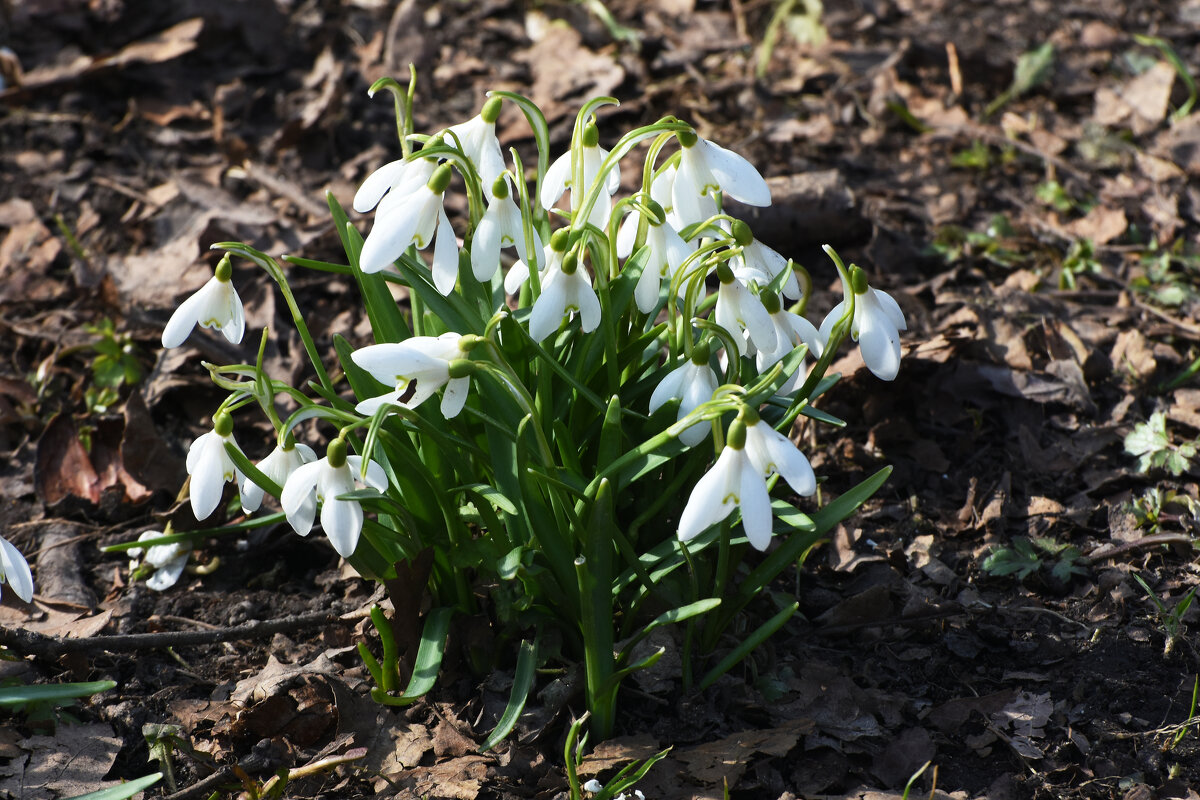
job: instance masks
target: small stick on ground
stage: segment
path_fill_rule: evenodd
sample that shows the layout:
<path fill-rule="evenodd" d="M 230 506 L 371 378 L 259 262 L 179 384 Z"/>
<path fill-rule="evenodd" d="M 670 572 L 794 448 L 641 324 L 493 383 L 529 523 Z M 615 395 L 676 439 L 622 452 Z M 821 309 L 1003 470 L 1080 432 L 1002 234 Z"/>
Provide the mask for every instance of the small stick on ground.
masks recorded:
<path fill-rule="evenodd" d="M 283 619 L 260 621 L 212 630 L 167 632 L 73 638 L 50 636 L 27 630 L 0 628 L 0 644 L 22 654 L 52 660 L 68 653 L 102 651 L 117 652 L 174 647 L 253 639 L 339 621 L 341 616 L 326 611 L 311 613 Z"/>

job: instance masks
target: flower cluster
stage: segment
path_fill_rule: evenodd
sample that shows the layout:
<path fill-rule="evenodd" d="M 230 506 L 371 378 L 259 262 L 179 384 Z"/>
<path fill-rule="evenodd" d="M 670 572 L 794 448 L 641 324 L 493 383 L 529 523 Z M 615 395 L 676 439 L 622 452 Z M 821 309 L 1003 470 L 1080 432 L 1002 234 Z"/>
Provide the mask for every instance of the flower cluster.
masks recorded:
<path fill-rule="evenodd" d="M 619 682 L 611 635 L 596 620 L 634 619 L 611 610 L 623 591 L 663 592 L 648 576 L 669 573 L 714 541 L 733 543 L 728 526 L 736 509 L 749 546 L 766 551 L 775 533 L 808 520 L 789 500 L 815 494 L 817 481 L 809 461 L 787 434 L 800 413 L 829 420 L 808 407 L 834 379 L 825 373 L 845 337 L 858 341 L 866 367 L 886 381 L 897 377 L 904 317 L 896 301 L 830 250 L 845 296 L 818 327 L 804 317 L 813 283 L 807 271 L 755 237 L 749 225 L 723 211 L 725 197 L 759 208 L 771 204 L 770 185 L 748 161 L 671 116 L 629 132 L 606 149 L 596 112 L 608 99 L 593 100 L 579 112 L 569 148 L 553 154 L 546 120 L 528 99 L 498 91 L 473 119 L 425 136 L 411 131 L 411 88 L 402 120 L 402 156 L 367 175 L 352 201 L 354 211 L 375 216 L 364 238 L 334 199 L 329 199 L 349 263 L 340 265 L 289 258 L 292 265 L 348 275 L 361 291 L 374 339 L 357 347 L 335 336 L 336 370 L 308 331 L 278 261 L 243 245 L 230 242 L 212 280 L 177 309 L 163 335 L 164 346 L 179 346 L 199 323 L 239 343 L 245 329 L 228 253 L 260 265 L 280 287 L 313 368 L 312 393 L 281 384 L 256 363 L 210 368 L 215 382 L 231 393 L 187 454 L 191 504 L 197 520 L 219 509 L 228 483 L 238 486 L 242 511 L 255 514 L 270 493 L 296 533 L 305 537 L 317 521 L 336 552 L 374 578 L 396 577 L 396 563 L 433 549 L 429 588 L 447 608 L 477 607 L 473 575 L 500 595 L 494 606 L 520 630 L 541 627 L 525 616 L 581 615 L 570 623 L 588 652 L 589 704 L 601 731 L 612 729 L 604 710 Z M 539 150 L 537 171 L 529 174 L 513 150 L 507 159 L 495 127 L 505 102 L 516 104 L 530 122 Z M 257 403 L 278 433 L 279 445 L 255 466 L 233 437 L 235 415 Z M 157 583 L 174 582 L 188 553 L 150 550 Z M 622 173 L 636 145 L 648 143 L 638 188 L 622 197 Z M 322 457 L 297 439 L 321 424 L 337 428 Z M 445 200 L 462 191 L 468 218 L 454 222 Z M 678 598 L 680 619 L 715 605 Z M 297 410 L 281 421 L 276 395 L 284 393 Z M 793 494 L 771 496 L 779 476 Z M 386 669 L 374 665 L 380 685 L 392 686 Z"/>

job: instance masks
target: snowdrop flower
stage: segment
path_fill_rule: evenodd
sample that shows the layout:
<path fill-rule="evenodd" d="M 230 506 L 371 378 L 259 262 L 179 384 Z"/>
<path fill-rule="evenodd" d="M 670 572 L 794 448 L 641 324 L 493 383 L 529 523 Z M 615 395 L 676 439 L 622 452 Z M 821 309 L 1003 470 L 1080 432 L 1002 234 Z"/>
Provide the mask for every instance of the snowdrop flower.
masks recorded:
<path fill-rule="evenodd" d="M 597 793 L 603 791 L 604 787 L 597 779 L 591 779 L 582 785 L 582 789 L 590 793 Z M 636 797 L 636 800 L 645 800 L 645 795 L 639 790 L 634 790 L 633 794 L 627 796 L 624 792 L 618 795 L 612 800 L 632 800 Z"/>
<path fill-rule="evenodd" d="M 756 240 L 747 224 L 740 220 L 735 220 L 731 227 L 731 233 L 736 242 L 743 248 L 741 254 L 730 260 L 734 275 L 745 283 L 754 280 L 764 286 L 770 284 L 781 273 L 787 271 L 789 274 L 782 287 L 783 295 L 793 301 L 800 300 L 802 293 L 801 286 L 787 259 L 771 248 Z"/>
<path fill-rule="evenodd" d="M 719 191 L 745 204 L 762 207 L 769 206 L 771 202 L 770 190 L 766 182 L 754 167 L 743 157 L 699 137 L 693 132 L 676 134 L 682 148 L 675 178 L 671 187 L 672 204 L 674 212 L 685 225 L 702 221 L 718 213 L 714 193 Z"/>
<path fill-rule="evenodd" d="M 601 317 L 601 305 L 586 271 L 579 263 L 578 257 L 572 252 L 563 256 L 560 263 L 549 263 L 542 284 L 542 291 L 534 304 L 529 317 L 529 335 L 535 341 L 540 342 L 557 330 L 565 317 L 569 318 L 576 313 L 580 315 L 581 329 L 585 334 L 598 328 Z"/>
<path fill-rule="evenodd" d="M 364 273 L 376 273 L 390 265 L 411 245 L 423 250 L 436 238 L 432 270 L 434 285 L 445 296 L 453 290 L 458 274 L 458 248 L 454 233 L 443 206 L 443 195 L 452 178 L 451 167 L 445 163 L 436 168 L 426 183 L 408 194 L 400 194 L 392 190 L 380 201 L 374 225 L 363 246 L 360 256 L 360 267 Z"/>
<path fill-rule="evenodd" d="M 437 337 L 417 336 L 400 342 L 371 345 L 353 352 L 350 356 L 354 362 L 384 384 L 395 385 L 395 390 L 379 396 L 363 400 L 357 404 L 356 411 L 365 416 L 373 415 L 382 405 L 392 404 L 415 408 L 444 386 L 445 390 L 441 404 L 442 415 L 448 419 L 455 417 L 464 407 L 470 380 L 468 374 L 455 375 L 474 340 L 453 332 L 449 332 Z M 412 397 L 405 403 L 400 400 L 414 380 L 416 384 Z"/>
<path fill-rule="evenodd" d="M 648 257 L 635 288 L 635 301 L 641 313 L 650 313 L 659 301 L 661 284 L 664 279 L 670 280 L 693 250 L 666 221 L 666 212 L 658 203 L 651 201 L 648 214 L 644 213 L 649 223 L 645 244 L 649 248 Z M 636 239 L 641 214 L 631 212 L 623 222 L 618 232 L 616 247 L 619 258 L 627 258 L 631 255 Z"/>
<path fill-rule="evenodd" d="M 354 491 L 356 478 L 365 484 L 383 492 L 387 487 L 386 474 L 378 464 L 348 454 L 345 439 L 337 438 L 330 443 L 325 457 L 302 465 L 292 472 L 283 488 L 281 505 L 289 523 L 300 536 L 307 536 L 314 522 L 316 501 L 321 503 L 321 524 L 326 535 L 340 556 L 348 557 L 354 553 L 365 518 L 359 501 L 338 497 Z"/>
<path fill-rule="evenodd" d="M 315 461 L 317 457 L 311 447 L 302 443 L 288 442 L 288 445 L 278 445 L 263 459 L 257 465 L 258 469 L 267 477 L 281 487 L 285 484 L 287 479 L 294 470 L 303 464 Z M 245 513 L 252 513 L 260 508 L 264 494 L 264 489 L 256 484 L 247 476 L 242 475 L 240 482 L 241 505 Z"/>
<path fill-rule="evenodd" d="M 496 135 L 495 126 L 501 110 L 502 98 L 496 97 L 489 99 L 484 105 L 479 115 L 466 122 L 448 128 L 457 137 L 463 153 L 473 162 L 484 187 L 492 184 L 504 170 L 504 162 L 500 144 Z"/>
<path fill-rule="evenodd" d="M 32 600 L 34 587 L 31 570 L 26 560 L 17 548 L 4 538 L 0 536 L 0 586 L 7 582 L 12 589 L 23 602 L 28 603 Z"/>
<path fill-rule="evenodd" d="M 229 256 L 225 255 L 219 263 L 212 278 L 202 287 L 182 303 L 171 316 L 162 334 L 162 344 L 166 349 L 181 346 L 197 324 L 205 328 L 217 328 L 231 344 L 239 344 L 244 334 L 245 324 L 243 305 L 231 281 L 232 270 Z"/>
<path fill-rule="evenodd" d="M 191 479 L 189 492 L 191 505 L 196 519 L 203 520 L 209 517 L 219 505 L 226 481 L 242 481 L 243 477 L 224 448 L 227 442 L 237 446 L 232 434 L 233 422 L 229 414 L 219 410 L 213 417 L 214 429 L 196 439 L 190 447 L 186 460 L 186 469 Z"/>
<path fill-rule="evenodd" d="M 774 351 L 777 343 L 777 334 L 769 315 L 761 300 L 736 278 L 727 264 L 721 264 L 716 271 L 720 282 L 714 315 L 716 323 L 737 337 L 749 340 L 757 350 Z"/>
<path fill-rule="evenodd" d="M 755 355 L 757 370 L 762 373 L 791 353 L 793 349 L 802 343 L 808 345 L 808 352 L 819 359 L 823 351 L 824 341 L 816 327 L 806 319 L 796 314 L 784 310 L 777 295 L 766 293 L 760 297 L 769 315 L 777 336 L 776 347 L 770 351 L 759 350 L 755 353 L 752 345 L 748 345 L 748 354 Z M 778 395 L 787 395 L 796 391 L 802 384 L 807 375 L 807 370 L 800 368 L 778 389 Z"/>
<path fill-rule="evenodd" d="M 808 496 L 816 492 L 815 475 L 807 459 L 788 439 L 760 420 L 755 411 L 744 408 L 738 419 L 731 423 L 724 448 L 711 470 L 697 482 L 681 516 L 677 536 L 682 541 L 689 541 L 712 525 L 724 520 L 736 506 L 741 510 L 743 528 L 751 544 L 760 551 L 768 547 L 772 533 L 772 514 L 766 479 L 777 472 L 799 495 Z"/>
<path fill-rule="evenodd" d="M 559 269 L 566 251 L 569 235 L 569 229 L 560 228 L 551 235 L 549 243 L 538 252 L 539 274 L 544 284 L 546 276 L 552 271 Z M 530 274 L 528 264 L 525 259 L 518 259 L 510 268 L 504 279 L 504 287 L 507 294 L 517 294 L 520 289 L 529 278 Z"/>
<path fill-rule="evenodd" d="M 691 358 L 683 365 L 671 371 L 658 385 L 652 394 L 648 409 L 652 415 L 671 398 L 681 398 L 676 420 L 681 419 L 701 405 L 711 399 L 718 386 L 717 378 L 709 364 L 710 349 L 708 342 L 704 341 L 694 347 Z M 679 440 L 690 447 L 703 441 L 708 434 L 710 427 L 707 423 L 695 423 L 679 434 Z"/>
<path fill-rule="evenodd" d="M 867 286 L 865 272 L 852 264 L 849 279 L 843 276 L 843 288 L 846 295 L 854 291 L 854 313 L 851 325 L 851 336 L 859 345 L 864 362 L 870 371 L 880 379 L 888 381 L 894 380 L 898 373 L 901 353 L 899 331 L 906 330 L 906 320 L 897 302 L 886 292 Z M 821 324 L 820 334 L 826 342 L 837 322 L 844 314 L 847 300 L 844 299 L 830 311 Z"/>
<path fill-rule="evenodd" d="M 366 213 L 375 208 L 386 195 L 391 195 L 393 199 L 402 198 L 416 191 L 429 181 L 438 165 L 434 159 L 417 158 L 410 161 L 400 159 L 385 164 L 368 176 L 358 190 L 353 200 L 353 208 L 360 213 Z"/>
<path fill-rule="evenodd" d="M 549 167 L 543 179 L 540 198 L 542 207 L 548 210 L 554 206 L 568 188 L 572 191 L 571 205 L 572 211 L 576 211 L 582 202 L 585 194 L 595 181 L 608 151 L 598 145 L 599 134 L 596 126 L 590 122 L 583 130 L 581 154 L 583 187 L 572 187 L 572 154 L 569 150 L 554 161 Z M 619 165 L 609 171 L 599 189 L 599 194 L 588 218 L 589 223 L 601 228 L 606 226 L 611 214 L 611 197 L 619 189 L 620 177 Z"/>
<path fill-rule="evenodd" d="M 500 250 L 504 247 L 515 247 L 522 262 L 526 262 L 529 258 L 521 212 L 511 195 L 509 178 L 507 174 L 496 178 L 491 187 L 487 208 L 474 233 L 471 248 L 471 260 L 473 273 L 477 280 L 484 282 L 491 280 L 500 266 Z M 533 232 L 535 251 L 540 269 L 545 260 L 542 242 L 535 228 Z"/>
<path fill-rule="evenodd" d="M 150 546 L 146 551 L 139 547 L 130 549 L 130 572 L 136 570 L 140 565 L 139 559 L 145 554 L 144 562 L 154 567 L 154 573 L 145 581 L 148 587 L 156 591 L 163 591 L 175 584 L 183 573 L 191 554 L 191 548 L 182 543 Z M 138 542 L 162 537 L 165 533 L 157 531 L 147 531 L 140 534 Z"/>

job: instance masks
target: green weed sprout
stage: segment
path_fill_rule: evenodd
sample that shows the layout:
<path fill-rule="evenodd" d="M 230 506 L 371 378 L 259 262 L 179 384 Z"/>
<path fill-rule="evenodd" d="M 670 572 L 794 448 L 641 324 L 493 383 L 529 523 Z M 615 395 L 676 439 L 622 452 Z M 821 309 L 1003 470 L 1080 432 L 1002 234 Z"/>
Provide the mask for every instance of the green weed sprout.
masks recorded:
<path fill-rule="evenodd" d="M 1165 412 L 1154 412 L 1148 421 L 1137 424 L 1124 440 L 1124 451 L 1139 458 L 1138 467 L 1139 472 L 1145 473 L 1154 468 L 1164 468 L 1173 475 L 1179 475 L 1190 469 L 1191 459 L 1195 457 L 1197 448 L 1197 441 L 1184 442 L 1178 445 L 1172 445 L 1167 430 Z"/>
<path fill-rule="evenodd" d="M 725 196 L 760 207 L 771 203 L 769 185 L 749 162 L 669 116 L 621 135 L 606 149 L 599 111 L 616 100 L 595 98 L 579 110 L 568 147 L 553 160 L 546 119 L 534 103 L 515 93 L 494 91 L 475 118 L 426 135 L 412 130 L 415 76 L 406 89 L 390 78 L 377 82 L 396 102 L 400 157 L 367 176 L 352 202 L 356 212 L 375 214 L 366 238 L 336 197 L 326 196 L 346 263 L 264 253 L 229 241 L 211 280 L 179 306 L 164 329 L 164 346 L 178 346 L 202 326 L 240 343 L 246 320 L 233 280 L 233 259 L 248 261 L 270 275 L 299 335 L 312 375 L 299 389 L 269 375 L 262 364 L 267 332 L 249 363 L 207 366 L 215 384 L 229 392 L 188 454 L 191 505 L 199 521 L 215 514 L 232 482 L 250 526 L 268 494 L 298 535 L 319 526 L 334 549 L 365 577 L 391 586 L 415 579 L 429 600 L 419 641 L 399 641 L 383 608 L 371 610 L 383 655 L 359 647 L 380 704 L 409 705 L 433 689 L 455 619 L 486 613 L 498 643 L 472 661 L 482 671 L 516 656 L 516 676 L 508 705 L 483 747 L 494 747 L 516 724 L 540 666 L 563 657 L 582 661 L 589 731 L 594 740 L 611 736 L 621 681 L 659 660 L 634 648 L 656 627 L 685 624 L 686 682 L 699 666 L 701 687 L 711 684 L 792 617 L 794 603 L 735 639 L 727 633 L 759 593 L 868 499 L 891 473 L 886 467 L 820 508 L 800 499 L 816 494 L 816 475 L 789 435 L 798 418 L 842 426 L 813 403 L 838 380 L 827 371 L 844 339 L 857 340 L 867 367 L 885 381 L 897 376 L 904 316 L 893 297 L 869 285 L 865 271 L 826 249 L 843 286 L 843 299 L 818 327 L 803 317 L 813 282 L 808 272 L 755 238 L 748 224 L 723 212 Z M 320 272 L 357 286 L 371 330 L 370 341 L 351 341 L 349 332 L 310 330 L 290 282 L 296 270 Z M 528 170 L 515 150 L 503 152 L 494 126 L 504 103 L 520 109 L 532 128 L 538 154 Z M 257 464 L 242 454 L 234 431 L 256 407 L 276 429 L 278 446 Z M 456 227 L 444 209 L 445 196 L 464 192 L 468 216 Z M 621 171 L 632 167 L 641 180 L 632 195 L 619 195 Z M 184 540 L 157 534 L 140 544 L 150 548 Z M 631 166 L 631 153 L 641 144 L 646 160 Z"/>
<path fill-rule="evenodd" d="M 1143 589 L 1156 608 L 1159 623 L 1165 634 L 1166 638 L 1164 645 L 1164 657 L 1169 656 L 1186 631 L 1186 627 L 1182 620 L 1195 597 L 1198 586 L 1192 586 L 1172 608 L 1168 608 L 1158 597 L 1143 578 L 1137 574 L 1133 574 L 1135 579 Z"/>

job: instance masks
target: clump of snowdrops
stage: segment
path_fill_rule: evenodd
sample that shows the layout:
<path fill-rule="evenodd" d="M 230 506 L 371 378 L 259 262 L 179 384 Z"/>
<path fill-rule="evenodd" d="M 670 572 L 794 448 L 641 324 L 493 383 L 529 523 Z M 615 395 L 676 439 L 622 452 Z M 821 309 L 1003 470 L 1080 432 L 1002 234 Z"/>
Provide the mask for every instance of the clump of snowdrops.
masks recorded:
<path fill-rule="evenodd" d="M 433 687 L 454 616 L 486 615 L 497 645 L 470 655 L 479 669 L 516 665 L 512 697 L 487 746 L 511 731 L 542 664 L 581 663 L 590 733 L 601 738 L 611 735 L 621 679 L 656 662 L 664 651 L 636 647 L 656 627 L 683 622 L 684 685 L 705 688 L 793 616 L 796 606 L 762 590 L 883 484 L 887 468 L 816 508 L 817 477 L 790 435 L 799 416 L 834 426 L 842 423 L 812 405 L 837 379 L 826 370 L 847 335 L 858 341 L 868 368 L 887 381 L 898 372 L 903 316 L 895 301 L 827 248 L 845 296 L 818 327 L 803 317 L 813 285 L 806 270 L 755 239 L 749 225 L 721 211 L 724 197 L 761 207 L 771 203 L 768 184 L 750 163 L 672 116 L 616 137 L 595 116 L 612 98 L 593 99 L 579 111 L 567 150 L 552 153 L 546 120 L 531 100 L 494 91 L 475 118 L 426 136 L 411 130 L 415 77 L 406 89 L 388 78 L 374 85 L 395 96 L 401 157 L 373 171 L 353 198 L 355 212 L 375 212 L 366 238 L 332 194 L 327 197 L 348 263 L 266 255 L 238 242 L 214 245 L 225 253 L 210 282 L 182 303 L 165 328 L 163 346 L 181 346 L 198 323 L 240 343 L 245 319 L 232 279 L 231 258 L 247 259 L 269 273 L 291 313 L 313 370 L 306 387 L 288 386 L 262 369 L 263 334 L 255 363 L 208 367 L 215 383 L 230 392 L 187 455 L 191 506 L 200 521 L 217 511 L 231 482 L 246 518 L 233 527 L 285 522 L 302 537 L 319 530 L 362 576 L 379 581 L 423 580 L 430 602 L 416 659 L 402 663 L 384 610 L 372 609 L 383 658 L 360 646 L 382 704 L 409 704 Z M 317 344 L 289 287 L 289 273 L 314 269 L 357 284 L 374 341 L 352 343 L 335 330 Z M 528 166 L 496 139 L 496 121 L 506 102 L 521 109 L 533 130 L 538 160 Z M 207 531 L 146 537 L 147 563 L 166 571 L 155 586 L 174 582 L 189 542 Z M 252 414 L 263 413 L 277 431 L 276 449 L 255 465 L 239 449 L 234 430 Z M 442 203 L 451 192 L 465 192 L 469 216 L 456 232 Z M 635 193 L 620 197 L 621 176 L 640 175 Z M 282 512 L 261 513 L 268 494 Z"/>

